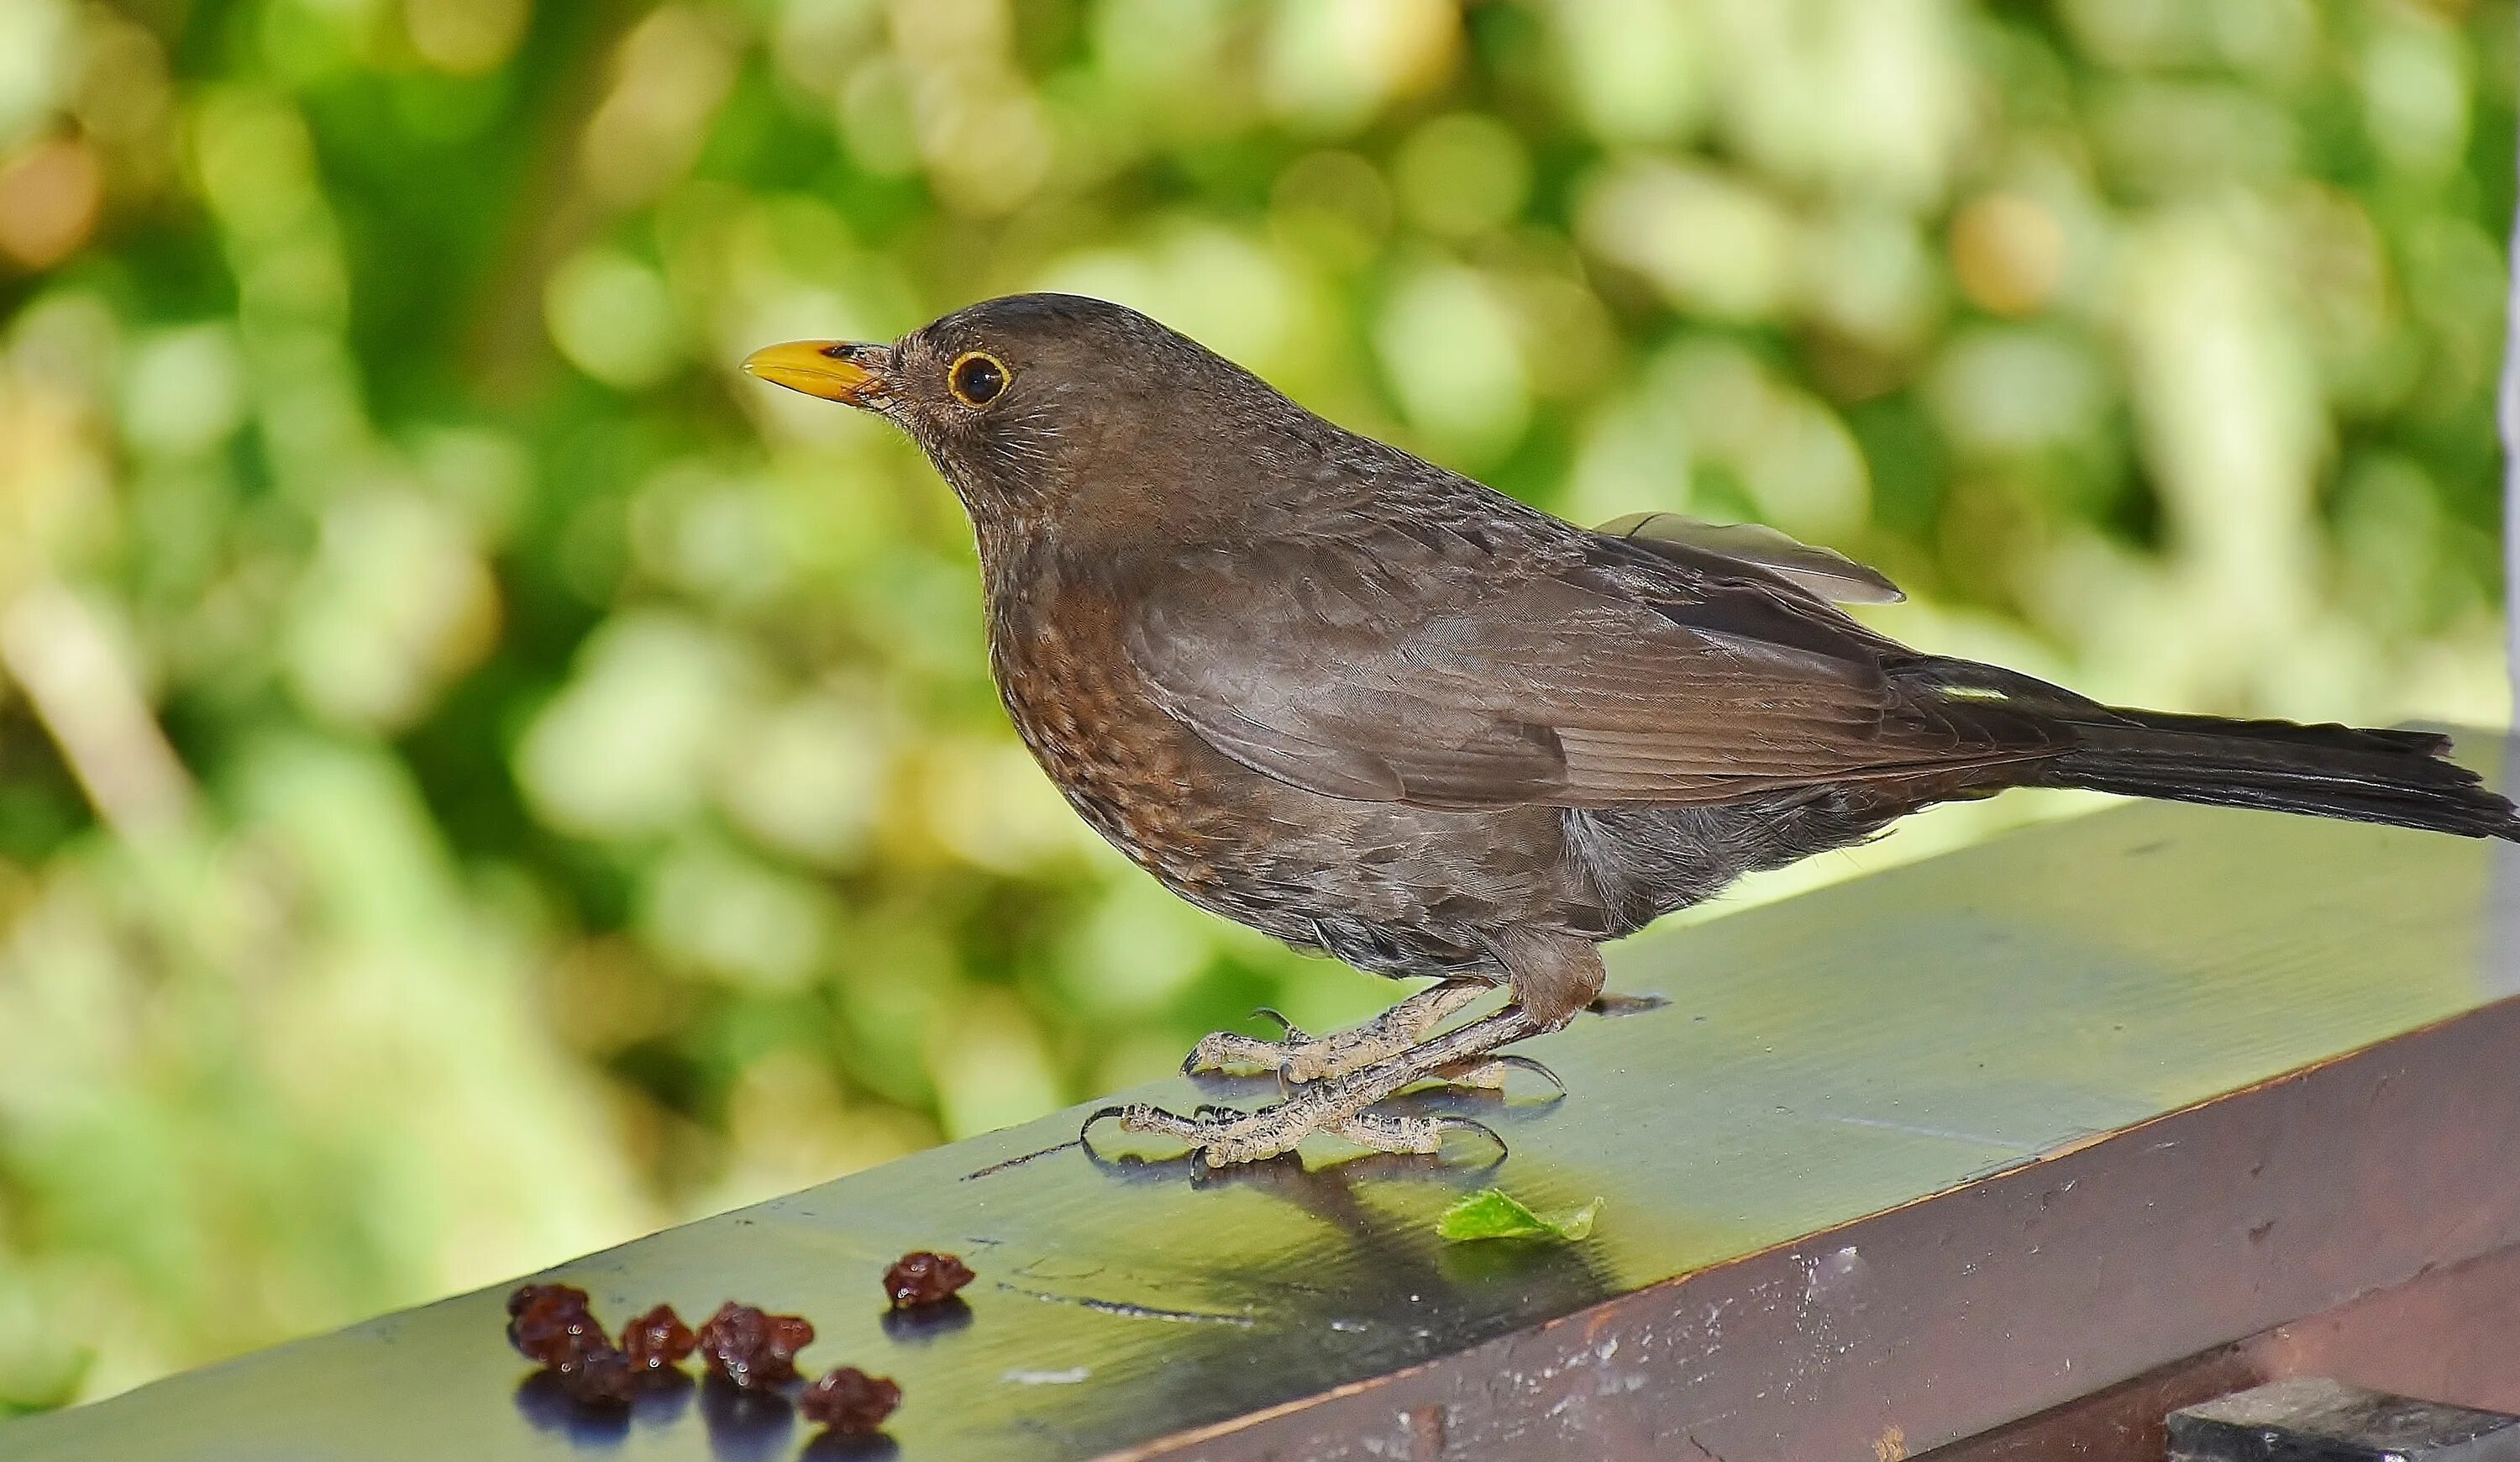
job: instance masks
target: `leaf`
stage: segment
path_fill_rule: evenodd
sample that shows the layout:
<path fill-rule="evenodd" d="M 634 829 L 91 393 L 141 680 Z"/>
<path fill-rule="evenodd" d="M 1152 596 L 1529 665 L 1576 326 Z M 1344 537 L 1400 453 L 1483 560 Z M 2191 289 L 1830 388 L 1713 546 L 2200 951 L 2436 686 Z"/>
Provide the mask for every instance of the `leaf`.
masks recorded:
<path fill-rule="evenodd" d="M 1589 1238 L 1604 1199 L 1598 1197 L 1559 1217 L 1547 1217 L 1493 1186 L 1460 1200 L 1439 1217 L 1436 1226 L 1439 1237 L 1451 1243 L 1490 1239 L 1554 1238 L 1571 1242 Z"/>

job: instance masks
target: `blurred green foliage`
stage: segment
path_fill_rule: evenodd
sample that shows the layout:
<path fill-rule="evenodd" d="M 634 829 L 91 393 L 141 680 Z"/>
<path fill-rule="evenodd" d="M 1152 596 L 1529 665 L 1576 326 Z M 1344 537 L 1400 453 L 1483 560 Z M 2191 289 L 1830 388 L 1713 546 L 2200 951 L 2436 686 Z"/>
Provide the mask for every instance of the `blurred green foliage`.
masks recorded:
<path fill-rule="evenodd" d="M 1255 367 L 1323 411 L 1580 519 L 1660 507 L 1767 521 L 1879 562 L 1915 595 L 1882 621 L 1940 650 L 1997 657 L 2114 699 L 2328 717 L 2500 719 L 2493 395 L 2513 167 L 2513 6 L 2397 0 L 0 0 L 0 1408 L 43 1406 L 536 1264 L 1168 1070 L 1194 1035 L 1267 1001 L 1323 1026 L 1372 1010 L 1388 987 L 1283 952 L 1177 904 L 1085 835 L 1010 738 L 985 676 L 970 549 L 950 496 L 880 424 L 741 379 L 732 362 L 776 339 L 892 335 L 978 297 L 1049 286 L 1133 301 Z M 2029 814 L 2019 799 L 1934 815 L 1910 849 Z"/>

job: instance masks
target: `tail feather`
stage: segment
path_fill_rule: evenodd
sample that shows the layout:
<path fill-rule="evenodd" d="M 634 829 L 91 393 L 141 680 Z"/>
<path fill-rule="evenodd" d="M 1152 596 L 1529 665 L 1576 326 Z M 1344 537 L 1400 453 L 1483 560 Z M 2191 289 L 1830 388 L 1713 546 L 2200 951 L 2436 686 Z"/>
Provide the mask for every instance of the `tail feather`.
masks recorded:
<path fill-rule="evenodd" d="M 2486 786 L 2474 771 L 2444 758 L 2451 739 L 2439 733 L 2222 718 L 2107 707 L 2026 676 L 1963 662 L 1934 661 L 1917 665 L 1915 673 L 1961 699 L 1989 698 L 2047 719 L 2071 735 L 2068 749 L 2037 764 L 2030 783 L 2209 804 L 2260 808 L 2520 842 L 2520 809 Z"/>

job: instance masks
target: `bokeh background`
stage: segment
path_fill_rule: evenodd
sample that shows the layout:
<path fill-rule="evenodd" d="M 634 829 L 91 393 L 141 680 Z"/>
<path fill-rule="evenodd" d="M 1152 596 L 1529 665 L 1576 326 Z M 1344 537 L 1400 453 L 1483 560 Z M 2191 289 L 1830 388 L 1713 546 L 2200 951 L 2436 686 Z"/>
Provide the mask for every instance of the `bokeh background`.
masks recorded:
<path fill-rule="evenodd" d="M 1366 1014 L 1389 987 L 1279 950 L 1172 901 L 1077 826 L 1011 738 L 986 679 L 971 551 L 951 497 L 880 424 L 740 377 L 749 347 L 798 336 L 888 337 L 980 296 L 1052 286 L 1133 301 L 1249 364 L 1322 411 L 1580 520 L 1658 507 L 1773 524 L 1882 564 L 1914 597 L 1877 619 L 1938 650 L 1998 658 L 2103 696 L 2195 709 L 2501 722 L 2494 384 L 2513 178 L 2513 5 L 2402 0 L 0 0 L 0 1411 L 44 1407 L 530 1267 L 1168 1071 L 1196 1033 L 1271 1002 L 1318 1025 Z M 2016 795 L 1750 889 L 1753 897 L 2057 809 Z"/>

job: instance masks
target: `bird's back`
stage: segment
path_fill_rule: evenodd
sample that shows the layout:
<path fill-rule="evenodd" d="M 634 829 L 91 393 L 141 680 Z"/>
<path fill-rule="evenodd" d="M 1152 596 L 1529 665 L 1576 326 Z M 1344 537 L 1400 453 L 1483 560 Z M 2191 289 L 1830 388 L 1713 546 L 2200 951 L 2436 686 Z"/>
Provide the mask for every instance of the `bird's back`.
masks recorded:
<path fill-rule="evenodd" d="M 1868 727 L 1897 696 L 1879 667 L 1894 647 L 1812 597 L 1753 570 L 1715 574 L 1571 525 L 1377 443 L 1332 437 L 1316 456 L 1251 465 L 1252 519 L 1231 540 L 1149 541 L 1081 555 L 1053 539 L 1016 546 L 988 572 L 993 669 L 1017 732 L 1076 809 L 1108 840 L 1190 900 L 1296 943 L 1394 975 L 1491 969 L 1488 932 L 1527 926 L 1607 939 L 1710 894 L 1742 873 L 1868 836 L 1928 789 L 1887 778 L 1849 793 L 1776 764 L 1778 752 L 1745 744 L 1741 787 L 1707 774 L 1705 750 L 1668 797 L 1568 795 L 1567 747 L 1586 732 L 1514 719 L 1515 677 L 1577 671 L 1604 640 L 1619 647 L 1620 664 L 1598 666 L 1601 721 L 1653 730 L 1685 721 L 1693 704 L 1664 694 L 1694 676 L 1761 685 L 1758 655 L 1826 686 Z M 1466 688 L 1435 726 L 1408 687 L 1429 674 Z M 1664 703 L 1618 712 L 1611 698 L 1642 674 Z M 1718 642 L 1694 637 L 1690 614 L 1717 627 Z M 1285 712 L 1313 717 L 1289 731 Z"/>

